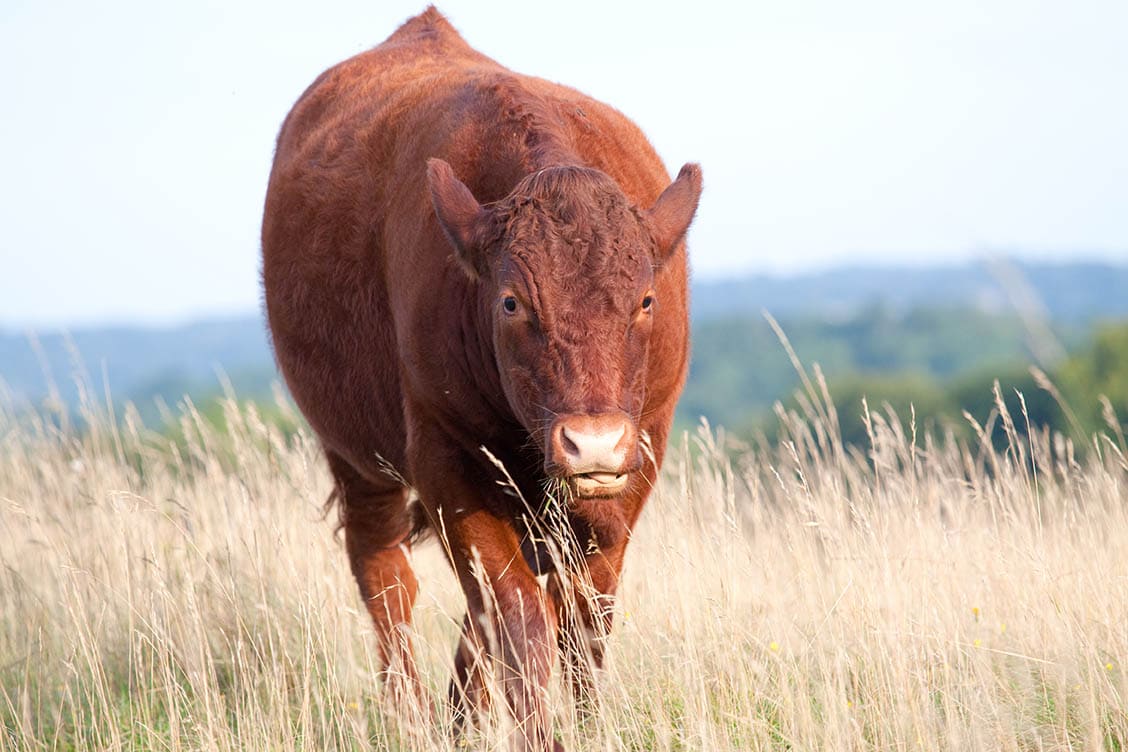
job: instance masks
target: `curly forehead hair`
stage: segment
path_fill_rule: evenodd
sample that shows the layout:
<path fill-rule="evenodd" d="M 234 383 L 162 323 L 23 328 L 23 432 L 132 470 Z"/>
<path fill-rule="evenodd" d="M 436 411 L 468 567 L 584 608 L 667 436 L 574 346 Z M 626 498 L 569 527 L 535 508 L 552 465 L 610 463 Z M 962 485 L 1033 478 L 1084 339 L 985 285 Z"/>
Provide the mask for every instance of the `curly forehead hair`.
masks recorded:
<path fill-rule="evenodd" d="M 508 215 L 506 230 L 511 252 L 528 260 L 548 252 L 558 263 L 560 272 L 608 274 L 617 272 L 616 277 L 638 267 L 640 256 L 649 253 L 652 242 L 641 213 L 632 206 L 615 181 L 600 171 L 581 166 L 565 166 L 543 169 L 523 179 L 501 206 Z"/>

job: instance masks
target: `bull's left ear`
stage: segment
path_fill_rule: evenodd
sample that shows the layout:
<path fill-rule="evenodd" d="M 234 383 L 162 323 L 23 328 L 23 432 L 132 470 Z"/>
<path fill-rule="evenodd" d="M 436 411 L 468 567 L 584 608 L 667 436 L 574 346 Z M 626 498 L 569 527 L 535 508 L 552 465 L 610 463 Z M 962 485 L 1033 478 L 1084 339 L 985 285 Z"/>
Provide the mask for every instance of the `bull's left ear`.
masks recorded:
<path fill-rule="evenodd" d="M 656 262 L 661 263 L 667 260 L 687 231 L 696 211 L 702 189 L 702 172 L 699 164 L 689 163 L 682 167 L 676 179 L 665 189 L 649 212 L 657 255 Z"/>

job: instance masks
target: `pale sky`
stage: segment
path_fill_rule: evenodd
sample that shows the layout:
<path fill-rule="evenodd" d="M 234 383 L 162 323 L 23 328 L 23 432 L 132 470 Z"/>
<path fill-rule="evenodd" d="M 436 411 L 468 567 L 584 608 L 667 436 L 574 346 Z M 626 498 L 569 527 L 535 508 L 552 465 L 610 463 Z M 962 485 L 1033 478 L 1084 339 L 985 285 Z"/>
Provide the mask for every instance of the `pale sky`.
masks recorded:
<path fill-rule="evenodd" d="M 690 241 L 693 270 L 702 279 L 747 272 L 791 272 L 861 261 L 920 264 L 1009 252 L 1034 259 L 1128 259 L 1128 3 L 1121 1 L 956 0 L 929 3 L 820 1 L 639 3 L 595 2 L 544 3 L 453 0 L 438 5 L 471 44 L 513 69 L 567 83 L 617 107 L 642 126 L 673 173 L 685 161 L 702 162 L 707 187 Z M 159 324 L 258 308 L 259 229 L 264 192 L 277 128 L 297 96 L 327 66 L 378 43 L 425 4 L 400 0 L 292 2 L 57 2 L 5 0 L 0 5 L 0 224 L 0 328 L 127 322 Z"/>

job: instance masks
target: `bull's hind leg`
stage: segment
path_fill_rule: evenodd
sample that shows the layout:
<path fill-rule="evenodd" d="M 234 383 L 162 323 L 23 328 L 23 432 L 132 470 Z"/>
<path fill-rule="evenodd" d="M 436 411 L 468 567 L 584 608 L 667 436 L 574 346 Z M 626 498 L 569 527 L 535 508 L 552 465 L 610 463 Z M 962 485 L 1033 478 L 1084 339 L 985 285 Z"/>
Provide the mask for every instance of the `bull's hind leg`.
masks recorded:
<path fill-rule="evenodd" d="M 343 503 L 342 516 L 346 546 L 352 571 L 375 627 L 379 662 L 386 689 L 398 707 L 409 708 L 414 704 L 424 715 L 430 715 L 431 710 L 420 683 L 414 659 L 411 632 L 412 607 L 417 593 L 417 581 L 407 556 L 412 522 L 408 501 L 408 489 L 390 479 L 385 482 L 375 481 L 363 476 L 340 457 L 328 452 L 329 462 Z"/>

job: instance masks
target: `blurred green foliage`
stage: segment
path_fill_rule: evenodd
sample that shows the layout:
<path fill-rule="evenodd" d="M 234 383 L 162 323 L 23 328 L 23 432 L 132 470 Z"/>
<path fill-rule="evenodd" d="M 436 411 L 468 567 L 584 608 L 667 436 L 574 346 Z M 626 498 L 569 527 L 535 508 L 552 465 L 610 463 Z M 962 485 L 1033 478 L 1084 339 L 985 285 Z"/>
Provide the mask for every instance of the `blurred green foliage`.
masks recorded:
<path fill-rule="evenodd" d="M 918 308 L 901 314 L 880 305 L 871 305 L 840 319 L 809 316 L 784 319 L 779 323 L 800 361 L 809 367 L 817 363 L 833 386 L 845 398 L 866 393 L 891 399 L 912 396 L 922 414 L 925 407 L 946 405 L 939 392 L 966 395 L 975 388 L 963 383 L 979 370 L 1010 375 L 1031 360 L 1025 327 L 1017 316 L 991 314 L 967 308 Z M 750 425 L 770 411 L 772 403 L 787 399 L 800 383 L 795 368 L 768 321 L 762 316 L 707 320 L 694 327 L 693 356 L 689 380 L 680 407 L 680 417 L 693 420 L 699 415 L 734 428 Z M 1081 340 L 1082 330 L 1070 328 L 1057 333 L 1067 344 Z"/>
<path fill-rule="evenodd" d="M 863 401 L 871 413 L 895 413 L 906 426 L 914 416 L 919 429 L 934 428 L 971 438 L 973 422 L 992 429 L 995 441 L 1005 440 L 996 414 L 1001 399 L 1021 434 L 1031 427 L 1046 426 L 1081 440 L 1098 431 L 1122 431 L 1128 412 L 1128 321 L 1108 322 L 1087 330 L 1079 326 L 1052 332 L 1069 353 L 1053 362 L 1037 364 L 1028 344 L 1032 336 L 1019 318 L 948 309 L 918 309 L 899 316 L 876 306 L 845 320 L 799 319 L 781 322 L 781 329 L 817 388 L 816 369 L 824 375 L 829 396 L 836 407 L 844 440 L 859 446 L 868 443 Z M 785 348 L 766 321 L 732 318 L 706 322 L 695 330 L 693 365 L 678 417 L 685 426 L 699 414 L 740 434 L 763 434 L 773 439 L 777 423 L 771 406 L 778 401 L 790 409 L 799 407 L 800 378 Z"/>
<path fill-rule="evenodd" d="M 1107 324 L 1098 328 L 1090 343 L 1064 362 L 1058 372 L 1059 385 L 1071 401 L 1081 427 L 1087 431 L 1111 428 L 1110 421 L 1123 429 L 1124 422 L 1128 417 L 1128 323 Z M 1108 399 L 1106 404 L 1101 403 L 1102 396 Z"/>

